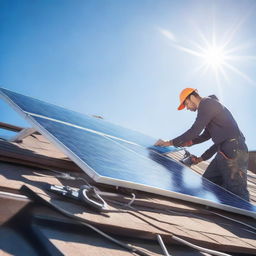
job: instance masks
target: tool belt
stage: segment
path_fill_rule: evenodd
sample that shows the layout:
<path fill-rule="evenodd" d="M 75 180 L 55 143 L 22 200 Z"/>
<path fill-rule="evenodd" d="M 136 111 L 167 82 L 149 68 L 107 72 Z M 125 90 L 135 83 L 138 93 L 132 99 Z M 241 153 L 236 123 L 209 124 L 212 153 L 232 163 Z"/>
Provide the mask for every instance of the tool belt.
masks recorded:
<path fill-rule="evenodd" d="M 237 154 L 237 150 L 239 150 L 239 144 L 245 144 L 245 138 L 242 136 L 240 136 L 236 138 L 231 138 L 224 141 L 219 144 L 218 148 L 218 152 L 226 159 L 233 159 L 235 158 Z"/>

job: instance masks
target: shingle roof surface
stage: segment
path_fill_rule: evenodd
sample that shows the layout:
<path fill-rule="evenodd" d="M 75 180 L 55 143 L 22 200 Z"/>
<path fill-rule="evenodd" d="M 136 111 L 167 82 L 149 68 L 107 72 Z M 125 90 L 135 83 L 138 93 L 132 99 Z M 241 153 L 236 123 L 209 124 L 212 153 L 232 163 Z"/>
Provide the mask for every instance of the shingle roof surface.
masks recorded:
<path fill-rule="evenodd" d="M 134 241 L 134 245 L 144 247 L 139 241 L 146 240 L 144 250 L 151 250 L 152 255 L 158 255 L 162 253 L 156 242 L 156 234 L 161 234 L 166 244 L 176 245 L 176 256 L 179 250 L 183 251 L 182 255 L 197 254 L 194 250 L 185 249 L 174 241 L 170 236 L 175 235 L 200 246 L 230 252 L 242 252 L 256 255 L 256 225 L 254 219 L 247 217 L 212 209 L 207 209 L 203 206 L 179 200 L 164 197 L 142 192 L 118 189 L 110 186 L 93 183 L 85 173 L 57 149 L 40 134 L 34 134 L 27 137 L 20 143 L 12 143 L 4 141 L 0 141 L 0 183 L 0 190 L 16 193 L 21 193 L 20 188 L 24 185 L 44 200 L 60 208 L 71 212 L 78 217 L 108 233 L 121 237 L 125 241 L 136 240 L 138 245 Z M 83 181 L 71 181 L 59 177 L 61 173 L 68 173 L 76 177 L 82 177 L 103 191 L 115 193 L 114 195 L 104 197 L 113 211 L 102 214 L 71 201 L 66 200 L 45 190 L 46 184 L 65 185 L 78 188 L 83 185 Z M 84 250 L 91 251 L 92 255 L 130 255 L 126 251 L 117 249 L 112 246 L 99 242 L 99 246 L 92 243 L 81 234 L 71 235 L 58 229 L 44 228 L 44 232 L 49 236 L 53 244 L 67 255 L 79 255 Z M 256 181 L 255 174 L 249 173 L 248 179 L 252 202 L 256 202 Z M 192 169 L 202 174 L 208 163 L 202 163 Z M 255 227 L 254 230 L 219 215 L 220 214 Z M 136 199 L 130 208 L 126 206 L 131 200 L 131 192 L 136 193 Z M 168 156 L 178 160 L 182 158 L 182 153 L 172 153 Z M 13 204 L 9 211 L 10 213 L 20 210 Z M 36 209 L 37 214 L 44 215 L 44 210 Z M 103 238 L 95 238 L 95 241 L 99 241 Z M 20 204 L 21 208 L 26 206 L 27 201 L 24 205 Z M 69 254 L 72 250 L 76 254 Z M 72 236 L 74 240 L 69 240 Z"/>

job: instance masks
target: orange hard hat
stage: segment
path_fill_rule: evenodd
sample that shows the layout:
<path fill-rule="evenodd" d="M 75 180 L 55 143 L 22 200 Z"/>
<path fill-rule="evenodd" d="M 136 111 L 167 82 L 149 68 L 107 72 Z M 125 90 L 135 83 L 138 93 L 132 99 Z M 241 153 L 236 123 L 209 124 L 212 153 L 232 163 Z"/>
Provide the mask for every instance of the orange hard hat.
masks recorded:
<path fill-rule="evenodd" d="M 195 91 L 197 91 L 196 89 L 192 88 L 186 88 L 182 90 L 180 94 L 180 104 L 178 108 L 178 110 L 181 110 L 185 108 L 184 102 L 189 95 Z"/>

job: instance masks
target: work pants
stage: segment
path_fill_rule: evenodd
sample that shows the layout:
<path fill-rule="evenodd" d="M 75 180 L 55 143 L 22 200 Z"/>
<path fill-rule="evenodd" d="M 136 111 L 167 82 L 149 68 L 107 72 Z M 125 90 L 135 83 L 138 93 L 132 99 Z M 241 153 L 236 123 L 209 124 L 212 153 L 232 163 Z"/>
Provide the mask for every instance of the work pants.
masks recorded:
<path fill-rule="evenodd" d="M 216 184 L 219 185 L 233 193 L 248 201 L 249 201 L 249 193 L 247 189 L 247 171 L 249 155 L 248 154 L 248 150 L 243 137 L 239 137 L 241 138 L 228 140 L 221 144 L 219 150 L 217 154 L 208 167 L 203 175 L 206 178 Z"/>

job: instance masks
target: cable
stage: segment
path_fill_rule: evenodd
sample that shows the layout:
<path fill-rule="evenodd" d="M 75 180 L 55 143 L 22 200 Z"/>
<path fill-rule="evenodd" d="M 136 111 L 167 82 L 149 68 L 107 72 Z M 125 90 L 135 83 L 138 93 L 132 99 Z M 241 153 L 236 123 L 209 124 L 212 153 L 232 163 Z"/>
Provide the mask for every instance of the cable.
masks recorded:
<path fill-rule="evenodd" d="M 252 226 L 241 221 L 236 220 L 230 217 L 228 217 L 224 215 L 218 213 L 212 212 L 212 213 L 216 215 L 232 221 L 243 225 L 252 229 L 255 231 L 256 231 L 256 227 Z"/>
<path fill-rule="evenodd" d="M 135 200 L 136 199 L 136 195 L 133 193 L 132 192 L 132 198 L 131 200 L 127 205 L 129 208 Z"/>
<path fill-rule="evenodd" d="M 163 231 L 170 233 L 172 238 L 175 240 L 185 244 L 197 250 L 214 255 L 221 256 L 230 256 L 232 255 L 228 254 L 213 250 L 198 246 L 191 243 L 174 235 L 170 232 L 159 227 L 158 227 L 155 225 L 146 220 L 142 217 L 140 217 L 135 214 L 131 212 L 129 212 L 129 213 L 138 218 L 142 220 L 148 224 Z M 129 206 L 126 204 L 122 204 L 122 205 L 127 207 L 127 206 L 131 209 L 142 215 L 152 219 L 156 219 L 152 217 L 140 212 L 139 210 L 131 206 Z M 159 239 L 162 237 L 157 237 L 160 244 L 163 250 L 165 253 L 165 255 L 167 255 L 163 247 L 163 243 L 162 246 L 161 243 Z M 122 203 L 117 203 L 120 204 Z"/>
<path fill-rule="evenodd" d="M 36 200 L 42 201 L 46 204 L 52 207 L 58 211 L 62 214 L 72 219 L 76 222 L 87 227 L 88 227 L 109 240 L 122 247 L 126 249 L 132 253 L 137 253 L 138 255 L 145 256 L 151 256 L 151 254 L 149 254 L 139 249 L 135 248 L 135 247 L 124 243 L 114 238 L 95 227 L 90 224 L 84 219 L 74 215 L 67 211 L 55 205 L 51 202 L 47 201 L 38 195 L 34 191 L 27 187 L 28 186 L 23 185 L 21 189 L 22 190 L 26 193 L 32 196 L 33 199 L 38 199 Z"/>
<path fill-rule="evenodd" d="M 193 244 L 189 242 L 174 235 L 172 235 L 172 239 L 173 239 L 186 245 L 200 251 L 208 253 L 213 255 L 220 256 L 232 256 L 229 254 L 224 253 L 209 249 L 199 246 Z"/>
<path fill-rule="evenodd" d="M 222 256 L 232 256 L 228 254 L 227 254 L 217 251 L 209 249 L 195 245 L 174 235 L 170 232 L 167 230 L 161 228 L 153 224 L 148 221 L 146 221 L 143 217 L 139 217 L 134 214 L 131 211 L 130 214 L 131 214 L 142 220 L 148 224 L 162 231 L 170 233 L 172 238 L 177 241 L 181 242 L 193 248 L 203 252 L 209 253 L 213 255 Z M 137 212 L 141 214 L 139 211 Z"/>
<path fill-rule="evenodd" d="M 138 255 L 145 256 L 150 256 L 151 254 L 146 253 L 141 250 L 138 249 L 130 245 L 124 243 L 112 237 L 105 233 L 93 226 L 87 223 L 81 221 L 77 221 L 81 224 L 86 226 L 90 228 L 101 235 L 115 243 L 127 249 L 133 253 L 137 253 Z"/>
<path fill-rule="evenodd" d="M 75 178 L 75 180 L 81 180 L 84 181 L 89 187 L 93 187 L 98 190 L 99 189 L 93 186 L 85 179 L 80 177 L 73 177 L 73 178 Z M 71 176 L 72 177 L 72 176 Z"/>
<path fill-rule="evenodd" d="M 158 233 L 157 235 L 157 239 L 163 251 L 165 256 L 171 256 L 168 252 L 166 247 L 165 246 L 165 245 L 160 235 Z"/>
<path fill-rule="evenodd" d="M 59 178 L 74 180 L 81 180 L 85 182 L 89 187 L 93 187 L 98 191 L 96 192 L 100 193 L 100 190 L 97 188 L 93 186 L 91 186 L 87 180 L 83 178 L 79 177 L 74 177 L 69 174 L 65 173 L 63 173 L 53 170 L 50 171 L 60 174 Z M 216 213 L 212 211 L 208 211 L 211 213 L 224 218 L 240 224 L 250 228 L 251 229 L 256 230 L 256 228 L 241 221 L 236 220 L 232 218 Z M 127 207 L 131 209 L 136 211 L 136 212 L 149 218 L 155 219 L 142 213 L 138 210 L 135 208 L 131 206 L 134 202 L 136 198 L 135 194 L 133 192 L 131 201 L 127 204 L 118 203 L 120 204 L 118 205 L 122 205 Z M 175 236 L 172 236 L 176 239 L 180 239 L 180 242 L 184 242 L 191 244 L 191 246 L 195 246 L 196 248 L 202 248 L 205 252 L 210 253 L 209 251 L 214 251 L 212 252 L 218 253 L 213 255 L 227 255 L 229 254 L 225 254 L 215 251 L 211 250 L 201 247 L 194 245 L 182 239 Z M 118 210 L 109 210 L 109 212 L 117 212 L 121 211 L 123 212 L 125 211 L 120 209 Z M 152 225 L 151 223 L 141 218 L 149 224 Z M 162 237 L 158 238 L 159 242 L 160 244 L 160 240 L 159 239 Z M 253 232 L 251 231 L 247 230 L 249 232 Z M 134 215 L 137 217 L 139 216 Z M 111 201 L 113 200 L 108 200 Z"/>
<path fill-rule="evenodd" d="M 253 226 L 245 223 L 246 222 L 239 221 L 221 214 L 208 210 L 204 210 L 208 213 L 219 216 L 234 222 L 238 223 L 247 227 L 255 231 L 256 229 L 256 227 Z M 133 196 L 132 201 L 127 204 L 123 204 L 115 201 L 109 200 L 107 201 L 111 201 L 120 205 L 127 206 L 131 209 L 136 211 L 141 214 L 149 218 L 156 220 L 156 219 L 152 217 L 140 212 L 141 211 L 131 206 L 131 205 L 135 200 L 133 192 L 132 194 Z M 164 213 L 168 213 L 166 212 L 173 213 L 180 215 L 184 215 L 184 213 L 176 212 L 178 211 L 168 210 L 168 209 L 160 211 L 155 209 L 153 209 L 153 212 Z M 190 216 L 204 220 L 208 221 L 210 219 L 206 218 L 200 217 L 194 214 L 190 213 L 186 213 L 186 215 Z M 244 230 L 251 233 L 256 233 L 252 231 L 250 231 L 252 230 L 242 229 Z"/>

